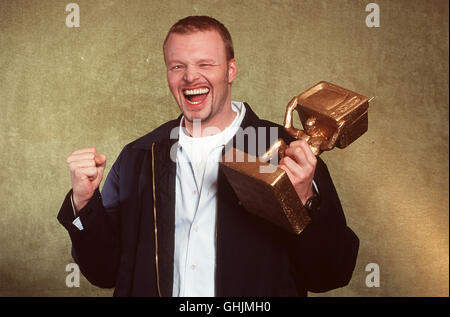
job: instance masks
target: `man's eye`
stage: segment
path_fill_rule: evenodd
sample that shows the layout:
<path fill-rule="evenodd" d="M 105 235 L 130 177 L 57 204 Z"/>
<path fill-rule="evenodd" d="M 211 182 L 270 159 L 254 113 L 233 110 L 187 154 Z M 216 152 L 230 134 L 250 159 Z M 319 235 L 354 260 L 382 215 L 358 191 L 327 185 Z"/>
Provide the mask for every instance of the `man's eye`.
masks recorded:
<path fill-rule="evenodd" d="M 200 67 L 207 67 L 212 66 L 212 64 L 200 64 Z"/>
<path fill-rule="evenodd" d="M 171 69 L 174 70 L 178 70 L 182 68 L 182 65 L 175 65 L 174 67 L 173 65 Z"/>

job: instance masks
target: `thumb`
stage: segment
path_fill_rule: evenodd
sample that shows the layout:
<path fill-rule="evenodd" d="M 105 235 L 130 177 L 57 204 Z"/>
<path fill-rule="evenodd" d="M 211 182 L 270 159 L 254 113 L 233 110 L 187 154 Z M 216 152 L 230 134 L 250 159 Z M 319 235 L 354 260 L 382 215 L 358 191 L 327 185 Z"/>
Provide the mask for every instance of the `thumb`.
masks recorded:
<path fill-rule="evenodd" d="M 96 187 L 99 186 L 99 185 L 102 180 L 104 171 L 106 164 L 106 156 L 103 154 L 99 154 L 101 155 L 96 155 L 94 160 L 95 160 L 96 165 L 98 168 L 98 173 L 96 178 L 94 181 L 94 183 Z"/>
<path fill-rule="evenodd" d="M 101 155 L 96 155 L 95 158 L 95 162 L 97 167 L 101 168 L 106 166 L 106 156 L 103 154 L 99 154 Z"/>

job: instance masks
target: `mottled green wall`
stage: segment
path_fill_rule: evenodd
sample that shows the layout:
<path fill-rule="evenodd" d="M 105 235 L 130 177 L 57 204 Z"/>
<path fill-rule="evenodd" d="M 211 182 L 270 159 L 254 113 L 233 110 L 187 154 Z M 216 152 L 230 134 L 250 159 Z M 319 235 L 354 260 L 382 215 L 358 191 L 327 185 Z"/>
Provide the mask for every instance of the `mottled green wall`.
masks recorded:
<path fill-rule="evenodd" d="M 379 1 L 381 25 L 378 29 L 365 26 L 367 1 L 236 0 L 232 1 L 94 1 L 80 0 L 81 28 L 67 28 L 65 6 L 69 1 L 32 1 L 0 0 L 0 146 L 0 296 L 109 296 L 113 291 L 94 288 L 83 277 L 80 288 L 67 288 L 65 266 L 71 262 L 69 236 L 55 218 L 61 203 L 71 184 L 65 159 L 74 149 L 93 145 L 108 156 L 110 166 L 124 145 L 179 114 L 167 86 L 161 46 L 168 27 L 185 15 L 204 14 L 216 17 L 229 27 L 234 39 L 238 68 L 238 78 L 234 85 L 233 97 L 250 103 L 261 117 L 281 123 L 285 106 L 290 98 L 321 80 L 326 80 L 375 98 L 369 112 L 369 132 L 348 148 L 323 154 L 342 200 L 349 224 L 360 237 L 361 245 L 354 277 L 348 287 L 323 294 L 335 296 L 449 296 L 448 119 L 448 4 L 447 0 Z M 365 266 L 372 262 L 379 264 L 381 271 L 381 288 L 367 288 Z"/>

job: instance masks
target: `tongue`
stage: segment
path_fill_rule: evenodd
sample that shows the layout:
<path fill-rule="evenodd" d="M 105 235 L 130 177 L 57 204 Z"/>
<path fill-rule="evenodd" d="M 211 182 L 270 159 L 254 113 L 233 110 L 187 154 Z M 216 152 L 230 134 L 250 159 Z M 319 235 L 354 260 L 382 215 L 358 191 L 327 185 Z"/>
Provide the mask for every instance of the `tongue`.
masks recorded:
<path fill-rule="evenodd" d="M 206 94 L 203 94 L 195 95 L 192 96 L 188 99 L 192 102 L 200 102 L 200 103 L 206 98 L 207 94 L 206 92 Z"/>

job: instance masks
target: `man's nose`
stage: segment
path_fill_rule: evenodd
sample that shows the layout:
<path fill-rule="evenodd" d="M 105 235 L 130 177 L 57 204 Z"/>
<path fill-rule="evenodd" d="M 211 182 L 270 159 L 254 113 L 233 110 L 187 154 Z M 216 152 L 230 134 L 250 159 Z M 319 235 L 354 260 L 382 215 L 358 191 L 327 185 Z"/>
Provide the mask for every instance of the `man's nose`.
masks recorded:
<path fill-rule="evenodd" d="M 192 67 L 186 67 L 184 74 L 184 78 L 183 79 L 187 82 L 195 82 L 200 76 L 200 75 L 196 69 Z"/>

